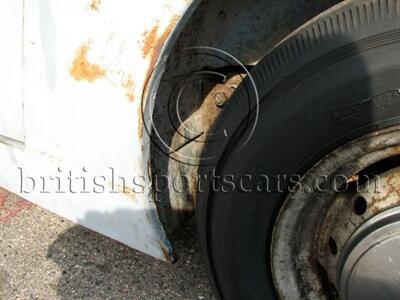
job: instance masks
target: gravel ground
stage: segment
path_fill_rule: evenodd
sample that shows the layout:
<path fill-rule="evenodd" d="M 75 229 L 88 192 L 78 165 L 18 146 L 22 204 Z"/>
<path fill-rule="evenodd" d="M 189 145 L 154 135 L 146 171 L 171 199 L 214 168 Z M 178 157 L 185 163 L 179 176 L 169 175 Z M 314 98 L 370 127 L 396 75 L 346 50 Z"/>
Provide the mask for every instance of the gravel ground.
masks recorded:
<path fill-rule="evenodd" d="M 178 262 L 172 265 L 158 261 L 112 240 L 59 217 L 0 189 L 0 299 L 169 299 L 215 299 L 211 290 L 201 258 L 198 243 L 195 236 L 194 222 L 192 221 L 174 237 L 176 250 L 179 256 Z"/>

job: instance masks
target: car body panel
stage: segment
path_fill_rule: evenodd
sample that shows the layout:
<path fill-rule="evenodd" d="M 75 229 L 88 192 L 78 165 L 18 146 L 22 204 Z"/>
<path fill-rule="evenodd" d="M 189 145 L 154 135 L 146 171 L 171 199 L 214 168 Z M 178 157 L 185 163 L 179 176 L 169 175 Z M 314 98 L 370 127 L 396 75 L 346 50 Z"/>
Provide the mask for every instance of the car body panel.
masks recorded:
<path fill-rule="evenodd" d="M 63 0 L 39 0 L 11 1 L 7 0 L 2 2 L 3 11 L 12 11 L 15 17 L 20 18 L 21 53 L 8 58 L 7 72 L 3 70 L 0 74 L 0 82 L 14 82 L 12 95 L 16 100 L 7 102 L 2 99 L 0 108 L 6 109 L 14 118 L 0 120 L 0 186 L 48 210 L 162 260 L 173 260 L 173 252 L 158 216 L 151 188 L 149 169 L 150 138 L 143 130 L 142 100 L 147 94 L 147 89 L 156 85 L 151 78 L 155 65 L 168 51 L 169 46 L 198 1 L 176 0 L 151 0 L 143 2 L 118 0 L 71 1 Z M 13 42 L 15 32 L 2 30 L 3 40 Z M 6 104 L 21 103 L 20 108 L 12 111 Z M 13 48 L 0 50 L 1 56 L 7 56 Z M 10 80 L 6 81 L 9 76 L 22 79 L 20 83 Z M 3 129 L 2 122 L 16 131 Z"/>

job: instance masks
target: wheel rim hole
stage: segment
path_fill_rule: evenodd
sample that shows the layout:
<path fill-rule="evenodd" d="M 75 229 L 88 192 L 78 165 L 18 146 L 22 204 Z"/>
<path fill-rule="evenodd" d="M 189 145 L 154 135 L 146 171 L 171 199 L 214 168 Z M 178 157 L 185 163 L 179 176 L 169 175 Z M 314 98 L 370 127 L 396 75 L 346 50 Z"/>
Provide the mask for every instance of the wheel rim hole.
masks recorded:
<path fill-rule="evenodd" d="M 354 213 L 360 216 L 364 214 L 367 210 L 367 202 L 365 198 L 361 196 L 360 196 L 356 198 L 354 202 Z"/>
<path fill-rule="evenodd" d="M 338 251 L 337 242 L 336 244 L 335 238 L 334 240 L 331 236 L 329 239 L 329 246 L 330 252 L 332 255 L 336 255 Z"/>

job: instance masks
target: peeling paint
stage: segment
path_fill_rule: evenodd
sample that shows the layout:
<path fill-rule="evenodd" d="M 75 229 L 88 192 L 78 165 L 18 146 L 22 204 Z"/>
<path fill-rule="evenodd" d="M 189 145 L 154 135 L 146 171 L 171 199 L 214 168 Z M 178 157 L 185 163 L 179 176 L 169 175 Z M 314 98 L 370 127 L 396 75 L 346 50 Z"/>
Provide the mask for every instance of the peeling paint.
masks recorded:
<path fill-rule="evenodd" d="M 89 62 L 87 58 L 87 55 L 90 48 L 89 43 L 85 43 L 76 51 L 76 55 L 70 70 L 70 74 L 75 80 L 79 81 L 86 80 L 90 82 L 94 81 L 105 76 L 106 70 L 99 65 Z"/>
<path fill-rule="evenodd" d="M 89 6 L 91 10 L 99 11 L 99 7 L 101 3 L 101 0 L 92 0 Z"/>

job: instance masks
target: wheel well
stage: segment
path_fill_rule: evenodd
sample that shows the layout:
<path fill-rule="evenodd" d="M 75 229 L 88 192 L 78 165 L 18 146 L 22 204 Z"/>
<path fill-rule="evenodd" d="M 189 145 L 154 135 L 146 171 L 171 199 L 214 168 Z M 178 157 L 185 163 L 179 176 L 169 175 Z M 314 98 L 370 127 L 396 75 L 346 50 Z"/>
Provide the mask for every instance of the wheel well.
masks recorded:
<path fill-rule="evenodd" d="M 223 50 L 236 58 L 249 69 L 259 61 L 281 40 L 298 27 L 325 10 L 340 2 L 336 0 L 311 1 L 307 0 L 271 0 L 267 1 L 255 0 L 237 0 L 233 1 L 217 0 L 205 0 L 200 3 L 182 30 L 174 46 L 161 80 L 154 107 L 151 152 L 151 171 L 153 178 L 153 189 L 156 194 L 157 206 L 161 220 L 169 233 L 193 213 L 198 190 L 198 183 L 196 158 L 200 156 L 206 140 L 198 142 L 189 140 L 181 131 L 197 131 L 205 135 L 222 108 L 216 105 L 216 97 L 221 94 L 228 99 L 245 75 L 239 70 L 237 65 L 209 56 L 196 56 L 191 52 L 190 57 L 180 60 L 185 50 L 195 46 L 205 46 Z M 189 88 L 185 87 L 183 102 L 175 103 L 176 94 L 174 90 L 188 75 L 200 70 L 217 71 L 226 75 L 228 80 L 221 82 L 213 80 L 191 82 Z M 175 150 L 179 149 L 181 159 L 176 159 Z M 185 189 L 177 191 L 179 185 Z M 189 184 L 185 181 L 189 178 Z"/>

